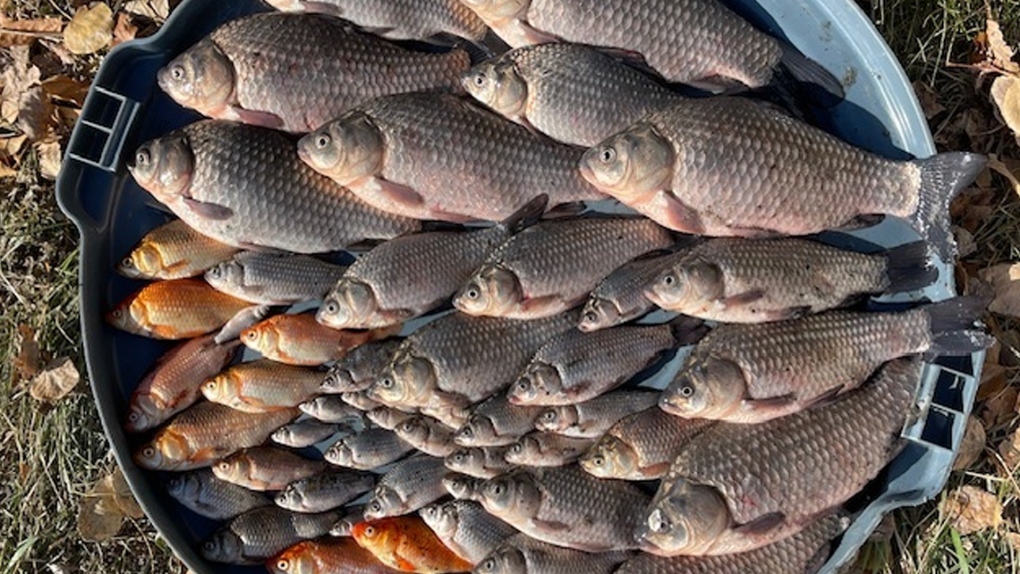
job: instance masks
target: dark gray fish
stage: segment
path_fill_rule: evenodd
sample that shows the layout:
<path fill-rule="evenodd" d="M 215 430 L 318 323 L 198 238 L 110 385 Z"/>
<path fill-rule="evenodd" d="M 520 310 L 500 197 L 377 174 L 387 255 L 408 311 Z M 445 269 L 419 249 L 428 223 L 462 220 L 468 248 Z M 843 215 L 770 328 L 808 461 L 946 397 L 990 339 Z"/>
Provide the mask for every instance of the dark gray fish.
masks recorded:
<path fill-rule="evenodd" d="M 278 506 L 295 512 L 308 513 L 324 512 L 338 508 L 355 499 L 374 488 L 378 477 L 372 473 L 340 469 L 326 471 L 316 475 L 290 483 L 275 496 L 275 502 Z"/>
<path fill-rule="evenodd" d="M 215 477 L 209 468 L 196 471 L 176 474 L 167 481 L 167 492 L 176 500 L 189 509 L 203 516 L 216 520 L 227 520 L 252 509 L 270 505 L 272 501 L 265 495 L 228 482 Z"/>

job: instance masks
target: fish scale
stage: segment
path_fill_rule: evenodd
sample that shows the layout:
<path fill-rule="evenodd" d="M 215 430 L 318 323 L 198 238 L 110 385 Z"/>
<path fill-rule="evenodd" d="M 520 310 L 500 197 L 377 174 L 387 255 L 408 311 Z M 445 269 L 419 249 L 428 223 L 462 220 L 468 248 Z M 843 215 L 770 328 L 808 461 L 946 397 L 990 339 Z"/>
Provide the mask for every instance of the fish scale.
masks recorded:
<path fill-rule="evenodd" d="M 238 250 L 203 236 L 178 218 L 147 233 L 133 250 L 118 264 L 118 271 L 129 277 L 155 279 L 177 279 L 199 275 L 204 271 L 231 256 Z"/>
<path fill-rule="evenodd" d="M 316 514 L 297 514 L 272 506 L 252 510 L 233 519 L 202 545 L 201 550 L 202 555 L 210 560 L 240 564 L 260 563 L 267 558 L 302 540 L 316 538 L 327 534 L 331 526 L 339 517 L 339 513 L 331 512 Z"/>
<path fill-rule="evenodd" d="M 419 514 L 425 522 L 447 546 L 465 560 L 475 565 L 490 552 L 516 532 L 514 528 L 491 515 L 477 502 L 465 500 L 454 500 L 443 504 L 432 505 L 422 509 Z"/>
<path fill-rule="evenodd" d="M 322 298 L 343 274 L 346 268 L 308 256 L 276 253 L 252 252 L 243 252 L 217 265 L 205 273 L 206 281 L 218 290 L 253 303 L 273 305 L 288 304 Z"/>
<path fill-rule="evenodd" d="M 167 492 L 176 500 L 191 510 L 203 516 L 217 520 L 229 519 L 249 510 L 269 505 L 273 502 L 266 496 L 215 477 L 212 471 L 207 468 L 197 471 L 175 475 L 167 483 Z"/>
<path fill-rule="evenodd" d="M 544 410 L 538 417 L 535 425 L 537 429 L 575 438 L 598 438 L 620 419 L 653 406 L 658 402 L 659 392 L 621 390 L 602 395 L 582 402 L 554 407 Z"/>
<path fill-rule="evenodd" d="M 653 257 L 641 258 L 624 264 L 599 283 L 589 297 L 581 314 L 580 330 L 587 332 L 606 328 L 634 319 L 655 308 L 654 304 L 644 294 L 646 287 L 664 271 L 674 259 L 669 254 Z"/>
<path fill-rule="evenodd" d="M 441 33 L 447 33 L 473 40 L 480 40 L 487 31 L 486 25 L 466 6 L 458 0 L 266 0 L 269 4 L 280 10 L 320 12 L 341 17 L 383 37 L 398 40 L 426 39 Z"/>

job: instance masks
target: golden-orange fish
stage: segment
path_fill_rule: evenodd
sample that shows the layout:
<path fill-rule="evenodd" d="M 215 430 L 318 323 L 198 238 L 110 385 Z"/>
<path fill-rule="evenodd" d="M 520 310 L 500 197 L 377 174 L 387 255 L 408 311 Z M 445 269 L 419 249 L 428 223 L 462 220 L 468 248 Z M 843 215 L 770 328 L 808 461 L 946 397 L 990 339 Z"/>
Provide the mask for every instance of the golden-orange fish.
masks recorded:
<path fill-rule="evenodd" d="M 220 328 L 239 312 L 252 304 L 217 291 L 202 280 L 192 279 L 178 279 L 152 283 L 127 298 L 106 315 L 107 321 L 118 328 L 135 334 L 158 339 L 186 339 L 206 334 Z"/>
<path fill-rule="evenodd" d="M 393 574 L 399 572 L 383 564 L 370 552 L 360 547 L 352 538 L 344 537 L 300 542 L 267 561 L 266 568 L 274 574 Z"/>
<path fill-rule="evenodd" d="M 261 412 L 297 406 L 319 394 L 318 390 L 326 374 L 318 370 L 282 364 L 278 362 L 266 360 L 257 360 L 236 365 L 211 378 L 202 384 L 201 391 L 208 400 L 229 406 L 236 409 L 248 412 Z"/>
<path fill-rule="evenodd" d="M 473 565 L 459 557 L 444 544 L 419 516 L 400 516 L 355 524 L 351 530 L 351 535 L 359 545 L 368 550 L 382 562 L 401 571 L 428 574 L 436 574 L 446 572 L 469 572 Z"/>
<path fill-rule="evenodd" d="M 294 365 L 319 365 L 342 358 L 351 350 L 363 344 L 390 336 L 400 331 L 400 325 L 367 331 L 338 330 L 323 326 L 316 321 L 314 313 L 280 315 L 269 318 L 241 332 L 241 340 L 245 345 L 272 360 Z"/>
<path fill-rule="evenodd" d="M 187 341 L 175 347 L 162 356 L 133 392 L 125 425 L 128 432 L 139 432 L 153 428 L 194 403 L 198 397 L 201 382 L 217 373 L 233 360 L 240 342 L 235 340 L 218 346 L 214 341 L 212 334 Z"/>
<path fill-rule="evenodd" d="M 138 244 L 117 266 L 119 272 L 128 277 L 142 279 L 176 279 L 196 276 L 232 256 L 238 249 L 206 237 L 180 220 L 174 220 L 147 233 Z"/>
<path fill-rule="evenodd" d="M 134 460 L 141 467 L 152 470 L 166 470 L 181 471 L 211 466 L 215 462 L 241 449 L 263 444 L 272 432 L 296 418 L 301 412 L 296 409 L 288 409 L 266 413 L 244 413 L 216 403 L 202 402 L 174 417 L 169 424 L 159 431 L 151 442 L 145 445 L 135 453 Z"/>

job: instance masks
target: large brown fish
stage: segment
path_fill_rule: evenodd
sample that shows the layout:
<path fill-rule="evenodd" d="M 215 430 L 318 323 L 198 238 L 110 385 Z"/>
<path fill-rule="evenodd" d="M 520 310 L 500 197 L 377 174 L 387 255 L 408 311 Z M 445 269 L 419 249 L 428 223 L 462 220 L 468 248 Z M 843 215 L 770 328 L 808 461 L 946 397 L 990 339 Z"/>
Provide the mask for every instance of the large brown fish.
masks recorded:
<path fill-rule="evenodd" d="M 590 552 L 603 552 L 636 548 L 633 532 L 640 523 L 649 499 L 638 487 L 628 482 L 597 479 L 583 472 L 575 465 L 561 467 L 520 469 L 488 481 L 482 488 L 480 501 L 486 510 L 533 538 L 559 546 Z"/>
<path fill-rule="evenodd" d="M 424 232 L 394 239 L 379 246 L 358 258 L 330 291 L 317 315 L 317 321 L 334 328 L 374 328 L 397 324 L 421 315 L 443 303 L 456 292 L 494 249 L 523 227 L 532 223 L 541 215 L 546 204 L 546 198 L 540 195 L 498 225 L 468 232 L 448 231 Z"/>
<path fill-rule="evenodd" d="M 974 326 L 984 312 L 985 302 L 979 298 L 962 297 L 901 312 L 871 313 L 840 311 L 763 325 L 723 325 L 711 333 L 695 348 L 683 369 L 662 395 L 659 405 L 663 410 L 678 416 L 754 423 L 784 416 L 851 390 L 863 383 L 883 363 L 895 358 L 918 353 L 949 355 L 969 354 L 992 345 L 995 341 Z"/>
<path fill-rule="evenodd" d="M 361 547 L 351 538 L 329 538 L 300 542 L 266 561 L 266 567 L 273 574 L 395 574 L 401 572 L 383 564 L 370 552 Z"/>
<path fill-rule="evenodd" d="M 472 40 L 481 40 L 488 30 L 484 22 L 459 0 L 267 0 L 268 4 L 282 11 L 322 13 L 340 17 L 352 22 L 366 30 L 386 38 L 397 40 L 427 39 L 440 34 L 450 34 Z"/>
<path fill-rule="evenodd" d="M 950 252 L 948 202 L 979 174 L 986 160 L 979 154 L 952 152 L 913 162 L 888 160 L 855 147 L 827 133 L 770 108 L 737 98 L 713 98 L 684 101 L 650 116 L 588 150 L 580 163 L 583 176 L 604 192 L 671 229 L 703 235 L 734 236 L 802 235 L 858 224 L 880 213 L 904 218 L 944 255 Z"/>
<path fill-rule="evenodd" d="M 753 550 L 795 534 L 860 491 L 901 449 L 900 433 L 907 420 L 921 372 L 922 361 L 916 358 L 891 361 L 865 386 L 834 403 L 755 425 L 717 423 L 694 439 L 677 457 L 635 534 L 644 550 L 663 556 L 686 555 L 718 555 Z"/>
<path fill-rule="evenodd" d="M 346 267 L 331 264 L 311 256 L 274 252 L 242 252 L 212 267 L 204 275 L 207 282 L 218 290 L 253 303 L 269 305 L 286 305 L 322 298 L 343 274 Z"/>
<path fill-rule="evenodd" d="M 573 327 L 576 321 L 569 313 L 532 321 L 472 316 L 454 313 L 427 324 L 407 338 L 395 355 L 390 365 L 370 389 L 370 396 L 384 404 L 414 407 L 441 404 L 461 406 L 480 401 L 509 385 L 540 346 L 556 335 Z"/>
<path fill-rule="evenodd" d="M 230 519 L 251 509 L 272 505 L 272 501 L 265 495 L 228 482 L 215 477 L 210 469 L 203 469 L 191 472 L 176 474 L 166 482 L 167 492 L 176 500 L 189 509 L 203 516 L 216 520 Z"/>
<path fill-rule="evenodd" d="M 444 54 L 414 52 L 359 31 L 343 21 L 311 15 L 274 13 L 263 13 L 244 17 L 228 22 L 165 66 L 157 75 L 159 86 L 181 105 L 192 108 L 207 116 L 300 133 L 312 131 L 357 105 L 383 95 L 430 90 L 459 91 L 459 77 L 470 65 L 469 54 L 457 48 Z"/>
<path fill-rule="evenodd" d="M 128 277 L 142 279 L 176 279 L 196 276 L 233 255 L 238 249 L 218 242 L 203 235 L 179 219 L 174 220 L 151 231 L 144 236 L 136 247 L 119 263 L 117 268 L 120 273 Z"/>
<path fill-rule="evenodd" d="M 671 265 L 646 287 L 645 295 L 660 307 L 693 316 L 725 322 L 754 323 L 787 318 L 837 307 L 866 294 L 891 293 L 921 289 L 936 279 L 939 273 L 930 262 L 929 246 L 922 242 L 908 244 L 872 255 L 847 251 L 812 241 L 793 238 L 759 239 L 721 238 L 708 241 L 684 253 L 675 254 Z"/>
<path fill-rule="evenodd" d="M 324 470 L 326 463 L 310 460 L 288 450 L 269 446 L 260 446 L 242 450 L 220 461 L 213 466 L 213 471 L 217 478 L 257 491 L 280 491 L 292 482 L 313 476 Z"/>
<path fill-rule="evenodd" d="M 583 179 L 577 167 L 583 150 L 536 135 L 485 109 L 452 95 L 420 93 L 379 98 L 356 109 L 301 139 L 297 147 L 301 158 L 317 171 L 350 188 L 368 203 L 386 211 L 408 217 L 459 222 L 474 220 L 502 221 L 537 196 L 547 194 L 549 206 L 604 198 L 594 187 Z"/>
<path fill-rule="evenodd" d="M 295 407 L 318 394 L 318 390 L 324 375 L 318 370 L 287 365 L 268 360 L 257 360 L 236 365 L 213 377 L 203 384 L 201 389 L 204 396 L 209 400 L 248 412 L 260 412 Z"/>
<path fill-rule="evenodd" d="M 302 540 L 312 539 L 328 534 L 331 525 L 341 516 L 336 512 L 331 512 L 316 514 L 303 514 L 293 513 L 274 506 L 255 509 L 236 517 L 202 544 L 200 551 L 203 557 L 212 561 L 236 564 L 257 564 Z"/>
<path fill-rule="evenodd" d="M 130 432 L 141 432 L 158 426 L 175 414 L 192 405 L 199 396 L 202 382 L 219 372 L 235 358 L 240 342 L 235 340 L 221 345 L 214 344 L 213 334 L 189 340 L 175 347 L 160 357 L 152 368 L 133 391 L 124 428 Z"/>
<path fill-rule="evenodd" d="M 667 89 L 640 72 L 591 47 L 566 43 L 551 43 L 519 48 L 474 67 L 463 77 L 463 84 L 468 93 L 501 115 L 565 143 L 590 147 L 636 122 L 651 112 L 659 110 L 680 99 L 679 95 Z"/>
<path fill-rule="evenodd" d="M 267 247 L 302 253 L 315 253 L 339 250 L 368 239 L 387 239 L 419 229 L 419 222 L 385 213 L 366 204 L 344 188 L 316 173 L 294 156 L 292 140 L 272 130 L 225 122 L 201 121 L 144 144 L 137 150 L 129 170 L 138 184 L 169 208 L 189 225 L 207 236 L 236 247 Z"/>
<path fill-rule="evenodd" d="M 174 417 L 168 424 L 159 431 L 151 442 L 143 446 L 135 453 L 134 460 L 139 466 L 151 470 L 189 470 L 211 466 L 215 462 L 241 449 L 261 445 L 273 431 L 297 417 L 299 413 L 296 409 L 287 409 L 266 413 L 246 413 L 215 403 L 203 402 L 195 405 Z"/>
<path fill-rule="evenodd" d="M 715 424 L 715 421 L 699 419 L 686 419 L 668 414 L 657 407 L 653 407 L 644 411 L 630 415 L 616 422 L 580 460 L 580 466 L 595 477 L 629 480 L 652 480 L 661 478 L 667 474 L 670 464 L 675 460 L 677 453 L 695 437 L 706 429 Z"/>
<path fill-rule="evenodd" d="M 221 328 L 242 311 L 250 307 L 250 303 L 216 291 L 202 280 L 189 278 L 154 282 L 126 298 L 106 315 L 107 322 L 120 329 L 134 334 L 157 339 L 186 339 L 206 334 Z"/>
<path fill-rule="evenodd" d="M 715 90 L 740 84 L 754 88 L 774 82 L 779 75 L 787 74 L 797 81 L 817 84 L 835 96 L 842 97 L 842 89 L 837 79 L 817 63 L 800 54 L 795 48 L 761 32 L 716 0 L 610 0 L 606 1 L 554 0 L 463 0 L 505 41 L 513 47 L 561 41 L 605 47 L 616 52 L 629 53 L 630 59 L 641 59 L 670 82 L 680 82 Z"/>
<path fill-rule="evenodd" d="M 536 540 L 524 534 L 516 534 L 477 563 L 474 574 L 609 574 L 615 571 L 618 565 L 628 559 L 634 553 L 625 551 L 590 553 L 560 547 Z"/>
<path fill-rule="evenodd" d="M 619 266 L 647 252 L 665 248 L 675 242 L 671 233 L 648 219 L 628 217 L 597 217 L 546 221 L 529 228 L 514 236 L 493 252 L 454 298 L 454 305 L 460 310 L 471 315 L 508 317 L 522 319 L 544 317 L 564 311 L 582 302 L 597 284 Z"/>
<path fill-rule="evenodd" d="M 644 295 L 645 289 L 675 260 L 668 254 L 656 254 L 639 258 L 627 263 L 620 267 L 599 283 L 589 296 L 581 313 L 581 320 L 577 328 L 584 332 L 595 331 L 631 321 L 654 309 L 656 305 Z"/>

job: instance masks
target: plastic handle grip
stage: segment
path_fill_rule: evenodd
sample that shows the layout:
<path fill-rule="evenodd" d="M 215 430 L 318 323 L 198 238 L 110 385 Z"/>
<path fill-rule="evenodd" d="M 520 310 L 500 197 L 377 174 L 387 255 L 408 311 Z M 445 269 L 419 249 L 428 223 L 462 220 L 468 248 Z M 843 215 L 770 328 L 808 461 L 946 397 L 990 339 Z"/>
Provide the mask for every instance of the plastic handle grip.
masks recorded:
<path fill-rule="evenodd" d="M 70 143 L 67 154 L 68 158 L 111 173 L 116 173 L 126 137 L 137 116 L 140 103 L 97 85 L 92 90 L 83 108 L 74 137 Z"/>

